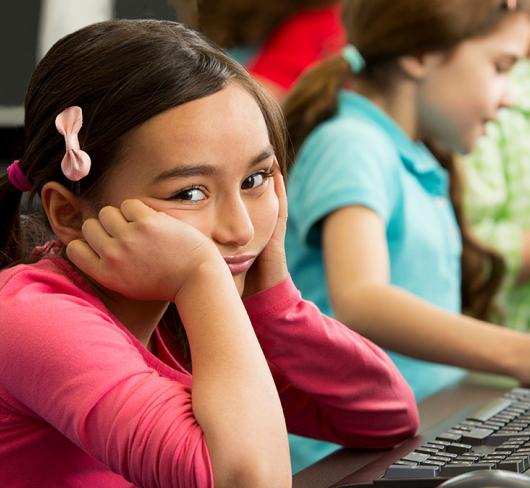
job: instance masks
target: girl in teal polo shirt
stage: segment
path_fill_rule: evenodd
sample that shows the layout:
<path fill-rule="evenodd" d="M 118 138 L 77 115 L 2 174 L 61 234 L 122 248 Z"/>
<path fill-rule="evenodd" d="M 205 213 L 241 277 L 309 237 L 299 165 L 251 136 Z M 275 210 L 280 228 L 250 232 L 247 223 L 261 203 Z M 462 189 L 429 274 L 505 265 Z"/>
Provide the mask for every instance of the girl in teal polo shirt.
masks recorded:
<path fill-rule="evenodd" d="M 469 152 L 487 124 L 509 100 L 508 74 L 515 61 L 525 55 L 530 41 L 530 6 L 527 1 L 475 0 L 352 0 L 345 2 L 344 19 L 350 43 L 341 56 L 320 64 L 301 79 L 285 104 L 285 113 L 296 158 L 289 177 L 289 225 L 286 245 L 289 268 L 300 290 L 324 311 L 393 352 L 393 358 L 412 387 L 419 400 L 462 378 L 465 368 L 511 375 L 527 383 L 530 379 L 530 336 L 480 321 L 489 311 L 504 267 L 502 258 L 472 238 L 460 217 L 458 182 L 450 154 Z M 301 450 L 292 450 L 295 463 Z M 462 310 L 475 317 L 460 315 Z"/>

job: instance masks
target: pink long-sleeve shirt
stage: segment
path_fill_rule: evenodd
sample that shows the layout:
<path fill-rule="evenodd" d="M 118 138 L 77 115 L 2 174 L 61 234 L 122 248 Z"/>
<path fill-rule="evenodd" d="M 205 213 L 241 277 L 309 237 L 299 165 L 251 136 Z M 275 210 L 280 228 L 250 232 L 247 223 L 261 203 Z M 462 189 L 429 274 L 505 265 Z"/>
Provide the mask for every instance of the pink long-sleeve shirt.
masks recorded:
<path fill-rule="evenodd" d="M 0 272 L 0 484 L 12 488 L 40 486 L 49 488 L 202 487 L 213 486 L 212 470 L 204 435 L 192 412 L 192 375 L 177 361 L 180 355 L 173 342 L 158 328 L 156 334 L 156 356 L 147 350 L 106 308 L 83 279 L 60 256 L 49 256 L 32 265 L 20 265 Z M 416 431 L 418 420 L 413 394 L 384 351 L 336 321 L 323 315 L 310 303 L 303 301 L 291 281 L 287 280 L 272 288 L 254 295 L 244 302 L 278 387 L 289 431 L 350 446 L 377 448 L 391 446 Z"/>

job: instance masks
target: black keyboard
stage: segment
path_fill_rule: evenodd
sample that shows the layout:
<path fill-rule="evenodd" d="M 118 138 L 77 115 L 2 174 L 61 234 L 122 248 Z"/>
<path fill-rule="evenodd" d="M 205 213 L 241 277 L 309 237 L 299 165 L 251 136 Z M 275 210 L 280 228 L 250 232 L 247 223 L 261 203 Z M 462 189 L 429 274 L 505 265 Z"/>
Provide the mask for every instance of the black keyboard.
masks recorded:
<path fill-rule="evenodd" d="M 411 440 L 413 448 L 407 452 L 403 445 L 397 448 L 399 458 L 388 466 L 383 476 L 370 483 L 348 483 L 347 478 L 334 486 L 339 487 L 357 487 L 424 488 L 437 487 L 440 483 L 457 475 L 471 471 L 499 469 L 530 475 L 530 389 L 522 388 L 515 388 L 502 396 L 485 404 L 480 408 L 456 416 L 460 419 L 434 434 L 423 437 L 420 445 L 414 446 L 414 439 Z"/>

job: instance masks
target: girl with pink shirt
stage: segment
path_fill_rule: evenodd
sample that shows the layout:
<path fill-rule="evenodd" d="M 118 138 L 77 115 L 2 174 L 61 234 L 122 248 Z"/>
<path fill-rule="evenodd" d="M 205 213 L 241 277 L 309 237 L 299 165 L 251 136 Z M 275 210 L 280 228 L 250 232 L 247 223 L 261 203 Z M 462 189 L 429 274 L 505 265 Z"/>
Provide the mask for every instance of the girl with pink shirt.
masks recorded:
<path fill-rule="evenodd" d="M 0 311 L 0 483 L 7 487 L 288 487 L 291 483 L 287 431 L 353 447 L 388 448 L 416 431 L 418 418 L 412 393 L 387 356 L 379 348 L 302 300 L 287 273 L 283 244 L 287 214 L 283 174 L 286 162 L 283 119 L 277 106 L 238 65 L 196 33 L 176 23 L 157 21 L 112 21 L 91 25 L 60 40 L 36 67 L 25 100 L 26 150 L 0 180 Z M 35 217 L 20 215 L 23 193 L 39 198 L 51 241 L 37 243 Z"/>

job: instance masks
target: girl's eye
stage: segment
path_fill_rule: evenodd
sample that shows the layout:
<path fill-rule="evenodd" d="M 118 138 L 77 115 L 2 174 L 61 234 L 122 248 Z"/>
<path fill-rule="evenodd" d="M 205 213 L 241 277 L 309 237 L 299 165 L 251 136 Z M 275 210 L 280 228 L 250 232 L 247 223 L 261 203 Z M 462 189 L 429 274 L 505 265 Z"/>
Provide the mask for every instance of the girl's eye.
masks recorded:
<path fill-rule="evenodd" d="M 501 62 L 495 63 L 495 69 L 498 74 L 506 74 L 510 72 L 513 66 L 513 62 L 511 61 L 505 61 Z"/>
<path fill-rule="evenodd" d="M 205 193 L 199 188 L 190 188 L 177 193 L 172 199 L 195 202 L 200 201 L 206 199 Z"/>
<path fill-rule="evenodd" d="M 272 172 L 262 171 L 249 176 L 243 182 L 241 188 L 244 190 L 257 188 L 264 184 L 266 179 L 272 176 Z"/>

